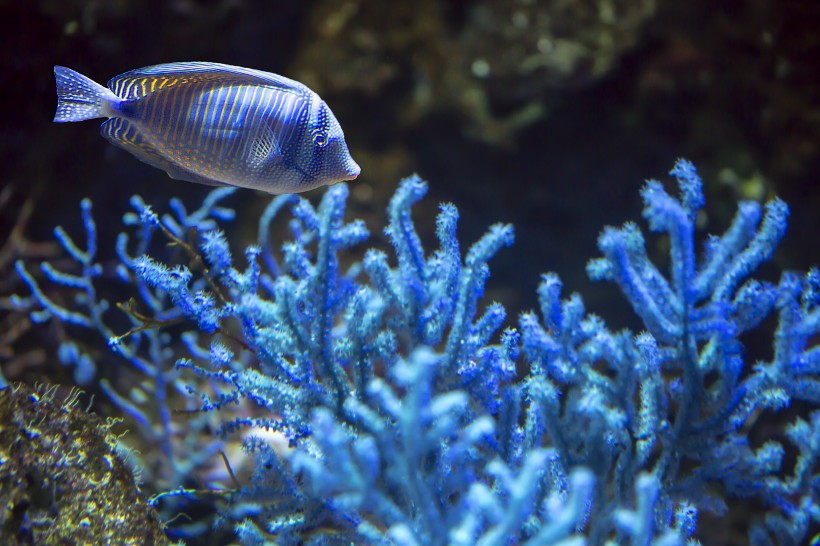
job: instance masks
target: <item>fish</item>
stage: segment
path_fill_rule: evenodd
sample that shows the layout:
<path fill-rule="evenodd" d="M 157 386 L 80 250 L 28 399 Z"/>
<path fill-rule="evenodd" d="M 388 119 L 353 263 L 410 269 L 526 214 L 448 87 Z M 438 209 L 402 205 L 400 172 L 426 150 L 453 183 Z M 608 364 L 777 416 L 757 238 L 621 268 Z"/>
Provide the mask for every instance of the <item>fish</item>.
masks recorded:
<path fill-rule="evenodd" d="M 75 71 L 62 66 L 54 66 L 58 99 L 54 122 L 72 122 L 109 117 L 100 127 L 102 137 L 148 164 L 166 172 L 171 178 L 214 186 L 231 186 L 260 190 L 269 194 L 297 193 L 356 178 L 361 169 L 351 156 L 340 124 L 325 102 L 304 84 L 273 73 L 224 64 L 205 62 L 186 62 L 155 65 L 126 72 L 110 80 L 106 87 Z"/>

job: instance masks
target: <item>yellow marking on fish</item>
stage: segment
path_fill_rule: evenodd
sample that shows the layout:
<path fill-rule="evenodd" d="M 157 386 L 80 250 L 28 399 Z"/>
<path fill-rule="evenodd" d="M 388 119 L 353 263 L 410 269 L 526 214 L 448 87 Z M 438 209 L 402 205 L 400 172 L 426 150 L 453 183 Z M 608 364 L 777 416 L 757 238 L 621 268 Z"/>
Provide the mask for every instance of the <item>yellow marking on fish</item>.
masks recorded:
<path fill-rule="evenodd" d="M 223 127 L 223 120 L 225 116 L 226 111 L 225 107 L 227 103 L 230 96 L 231 91 L 239 88 L 233 87 L 225 88 L 225 99 L 222 103 L 221 108 L 219 120 L 216 124 L 217 127 Z M 232 107 L 235 106 L 236 101 L 234 96 Z"/>

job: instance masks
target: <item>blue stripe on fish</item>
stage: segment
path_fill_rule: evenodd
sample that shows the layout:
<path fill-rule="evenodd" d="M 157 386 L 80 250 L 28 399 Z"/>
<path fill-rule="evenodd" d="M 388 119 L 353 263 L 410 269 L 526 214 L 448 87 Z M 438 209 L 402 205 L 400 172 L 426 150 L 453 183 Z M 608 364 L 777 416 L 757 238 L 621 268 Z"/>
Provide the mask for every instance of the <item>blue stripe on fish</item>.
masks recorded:
<path fill-rule="evenodd" d="M 113 118 L 100 129 L 105 138 L 149 164 L 167 172 L 171 177 L 205 184 L 228 185 L 258 189 L 271 193 L 292 193 L 355 178 L 361 171 L 350 155 L 339 123 L 322 99 L 303 84 L 275 74 L 234 66 L 211 63 L 172 63 L 134 70 L 111 79 L 106 88 L 67 68 L 55 67 L 59 103 L 55 121 L 76 121 L 98 117 Z"/>

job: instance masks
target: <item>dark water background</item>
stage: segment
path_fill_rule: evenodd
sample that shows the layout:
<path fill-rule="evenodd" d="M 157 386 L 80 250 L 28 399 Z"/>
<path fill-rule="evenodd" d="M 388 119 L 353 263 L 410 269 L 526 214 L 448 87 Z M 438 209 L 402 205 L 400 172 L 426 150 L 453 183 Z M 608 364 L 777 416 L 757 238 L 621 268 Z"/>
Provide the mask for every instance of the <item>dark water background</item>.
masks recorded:
<path fill-rule="evenodd" d="M 51 122 L 56 102 L 52 66 L 60 63 L 101 82 L 133 68 L 173 61 L 217 61 L 280 73 L 308 84 L 326 100 L 340 121 L 362 174 L 351 186 L 350 217 L 365 217 L 377 246 L 387 244 L 381 233 L 386 205 L 399 179 L 416 171 L 430 183 L 430 197 L 418 207 L 417 226 L 429 248 L 434 247 L 434 217 L 437 202 L 453 201 L 461 212 L 460 237 L 465 250 L 492 222 L 514 223 L 517 243 L 493 260 L 488 297 L 505 303 L 512 322 L 519 312 L 536 307 L 535 292 L 540 272 L 558 271 L 568 290 L 583 292 L 588 307 L 606 317 L 613 327 L 637 324 L 614 287 L 590 284 L 583 270 L 587 260 L 597 255 L 595 241 L 602 226 L 640 219 L 639 188 L 645 178 L 663 177 L 678 156 L 694 161 L 706 183 L 708 217 L 703 230 L 721 233 L 730 221 L 737 199 L 780 196 L 792 206 L 791 226 L 769 273 L 785 269 L 805 270 L 820 260 L 820 4 L 814 0 L 690 1 L 526 2 L 511 0 L 386 2 L 382 0 L 97 0 L 0 0 L 0 109 L 0 296 L 24 290 L 13 270 L 14 259 L 51 255 L 52 228 L 59 223 L 79 235 L 79 201 L 90 196 L 100 231 L 100 260 L 110 262 L 129 196 L 137 192 L 162 211 L 172 195 L 195 207 L 210 189 L 172 179 L 108 144 L 98 133 L 99 121 L 56 125 Z M 269 199 L 263 194 L 242 189 L 228 201 L 240 215 L 230 236 L 235 252 L 252 241 L 257 216 Z M 17 365 L 8 378 L 33 377 Z M 4 366 L 14 358 L 13 346 L 2 351 Z M 323 189 L 305 195 L 317 203 Z M 55 344 L 41 341 L 47 353 Z"/>
<path fill-rule="evenodd" d="M 54 224 L 77 226 L 78 200 L 91 196 L 112 239 L 130 194 L 139 193 L 159 207 L 173 194 L 195 205 L 209 189 L 171 180 L 99 138 L 97 121 L 64 125 L 51 124 L 55 103 L 52 65 L 61 63 L 102 82 L 129 69 L 163 62 L 197 60 L 224 62 L 280 73 L 308 83 L 333 107 L 363 173 L 353 188 L 353 213 L 367 217 L 371 230 L 378 233 L 385 204 L 400 178 L 416 171 L 430 183 L 430 196 L 420 211 L 419 230 L 431 235 L 435 202 L 452 201 L 462 211 L 462 245 L 472 243 L 491 222 L 513 222 L 517 231 L 516 245 L 495 259 L 491 287 L 514 315 L 529 307 L 540 271 L 558 271 L 569 289 L 583 291 L 591 301 L 606 295 L 587 282 L 582 266 L 596 253 L 595 240 L 602 226 L 639 218 L 638 190 L 644 179 L 664 176 L 677 156 L 694 160 L 707 184 L 709 229 L 722 232 L 738 197 L 780 195 L 793 207 L 790 231 L 778 258 L 783 267 L 803 269 L 818 261 L 820 162 L 820 5 L 813 1 L 632 2 L 606 1 L 615 14 L 602 23 L 597 3 L 578 1 L 573 9 L 556 9 L 558 3 L 503 0 L 396 3 L 359 0 L 346 1 L 34 0 L 1 2 L 3 121 L 0 136 L 2 186 L 13 193 L 3 208 L 0 241 L 5 239 L 20 202 L 32 195 L 37 205 L 24 233 L 30 241 L 46 241 Z M 250 225 L 267 197 L 244 190 L 230 201 Z M 322 189 L 308 196 L 318 202 Z M 489 73 L 478 77 L 483 62 Z"/>

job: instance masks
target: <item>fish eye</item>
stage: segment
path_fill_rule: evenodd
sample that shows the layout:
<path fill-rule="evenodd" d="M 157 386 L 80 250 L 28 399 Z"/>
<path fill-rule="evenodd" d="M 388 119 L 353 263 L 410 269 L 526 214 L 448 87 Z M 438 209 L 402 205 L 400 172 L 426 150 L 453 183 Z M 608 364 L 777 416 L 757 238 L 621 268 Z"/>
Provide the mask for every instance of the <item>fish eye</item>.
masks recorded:
<path fill-rule="evenodd" d="M 328 144 L 329 140 L 327 134 L 321 131 L 317 131 L 313 136 L 313 144 L 318 147 L 323 148 Z"/>

